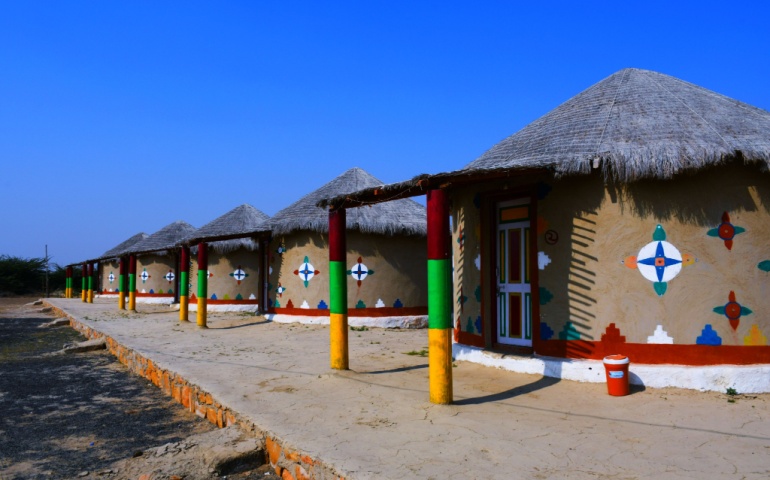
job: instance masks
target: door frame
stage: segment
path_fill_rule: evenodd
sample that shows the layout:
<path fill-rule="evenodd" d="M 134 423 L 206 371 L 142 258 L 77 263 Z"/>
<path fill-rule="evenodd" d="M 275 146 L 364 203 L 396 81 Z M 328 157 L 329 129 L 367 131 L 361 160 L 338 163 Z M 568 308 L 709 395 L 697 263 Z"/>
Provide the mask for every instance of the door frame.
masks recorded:
<path fill-rule="evenodd" d="M 489 269 L 486 273 L 482 270 L 482 298 L 485 304 L 482 308 L 485 333 L 485 348 L 510 353 L 531 354 L 538 350 L 540 339 L 539 280 L 537 229 L 538 220 L 537 185 L 528 185 L 503 191 L 495 191 L 482 196 L 481 233 L 488 238 L 482 240 L 481 245 L 482 265 L 486 265 Z M 497 278 L 495 269 L 497 247 L 497 217 L 496 213 L 497 205 L 501 202 L 523 198 L 528 198 L 531 211 L 529 234 L 531 273 L 530 271 L 532 330 L 532 346 L 520 346 L 504 344 L 497 342 L 497 325 L 498 321 L 497 304 Z"/>

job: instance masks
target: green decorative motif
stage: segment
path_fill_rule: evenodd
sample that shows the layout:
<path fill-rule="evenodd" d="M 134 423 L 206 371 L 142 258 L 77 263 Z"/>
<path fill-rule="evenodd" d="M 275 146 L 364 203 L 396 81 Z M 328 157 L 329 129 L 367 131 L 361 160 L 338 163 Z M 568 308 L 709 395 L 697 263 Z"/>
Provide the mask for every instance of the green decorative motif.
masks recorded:
<path fill-rule="evenodd" d="M 580 340 L 581 336 L 571 321 L 568 321 L 564 327 L 564 328 L 558 335 L 560 340 Z"/>
<path fill-rule="evenodd" d="M 366 308 L 366 304 L 361 300 L 359 300 L 356 304 L 355 308 Z"/>
<path fill-rule="evenodd" d="M 653 241 L 665 241 L 666 239 L 666 235 L 665 231 L 662 226 L 658 224 L 652 236 Z"/>
<path fill-rule="evenodd" d="M 475 330 L 473 322 L 471 318 L 472 317 L 468 317 L 465 330 L 466 331 L 470 333 L 475 333 Z"/>
<path fill-rule="evenodd" d="M 545 305 L 552 301 L 554 297 L 553 293 L 548 290 L 548 289 L 544 287 L 540 287 L 539 290 L 539 301 L 540 305 Z"/>
<path fill-rule="evenodd" d="M 765 272 L 770 272 L 770 260 L 765 260 L 759 263 L 758 263 L 757 267 L 761 270 Z"/>

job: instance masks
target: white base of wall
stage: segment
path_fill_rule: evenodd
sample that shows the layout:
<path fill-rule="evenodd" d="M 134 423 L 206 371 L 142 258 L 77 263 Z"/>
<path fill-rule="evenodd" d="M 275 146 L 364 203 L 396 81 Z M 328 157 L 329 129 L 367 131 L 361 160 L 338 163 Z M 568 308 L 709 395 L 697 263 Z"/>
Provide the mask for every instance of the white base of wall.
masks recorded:
<path fill-rule="evenodd" d="M 148 304 L 171 305 L 175 303 L 173 297 L 169 298 L 170 297 L 136 297 L 136 303 Z M 128 299 L 125 300 L 128 301 Z"/>
<path fill-rule="evenodd" d="M 415 316 L 397 316 L 375 317 L 348 317 L 348 325 L 356 327 L 367 326 L 365 327 L 388 328 L 415 329 L 427 327 L 427 316 L 423 315 Z M 265 314 L 264 317 L 270 321 L 281 323 L 295 323 L 308 324 L 329 325 L 330 321 L 329 316 L 310 316 L 279 314 Z"/>
<path fill-rule="evenodd" d="M 654 388 L 674 387 L 704 391 L 712 391 L 725 392 L 727 388 L 733 388 L 739 393 L 770 393 L 770 364 L 754 365 L 685 366 L 681 365 L 658 365 L 636 364 L 632 362 L 629 368 L 629 383 Z M 490 352 L 483 349 L 454 343 L 453 348 L 453 357 L 457 360 L 467 361 L 520 373 L 533 374 L 584 382 L 604 383 L 606 381 L 603 363 L 599 360 L 565 359 L 553 357 L 532 357 Z"/>
<path fill-rule="evenodd" d="M 241 305 L 235 304 L 207 304 L 206 312 L 245 312 L 256 313 L 258 310 L 258 305 L 252 304 Z M 193 312 L 197 312 L 197 302 L 190 302 L 188 306 L 188 311 Z"/>

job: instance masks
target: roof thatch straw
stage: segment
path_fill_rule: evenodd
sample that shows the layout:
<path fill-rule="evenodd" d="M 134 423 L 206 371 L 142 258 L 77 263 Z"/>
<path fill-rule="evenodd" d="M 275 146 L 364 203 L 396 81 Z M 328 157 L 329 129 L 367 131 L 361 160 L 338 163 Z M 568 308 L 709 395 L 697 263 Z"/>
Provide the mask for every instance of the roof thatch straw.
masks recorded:
<path fill-rule="evenodd" d="M 463 170 L 495 170 L 513 168 L 550 168 L 558 175 L 588 173 L 594 168 L 601 168 L 605 176 L 620 182 L 628 182 L 644 178 L 669 178 L 682 171 L 697 169 L 738 157 L 747 162 L 759 162 L 766 170 L 770 162 L 770 112 L 749 105 L 667 75 L 641 69 L 624 69 L 597 83 L 493 147 L 476 160 L 467 165 Z"/>
<path fill-rule="evenodd" d="M 105 260 L 117 258 L 130 251 L 131 247 L 142 241 L 148 237 L 147 233 L 141 232 L 134 235 L 128 239 L 102 254 L 97 260 Z"/>
<path fill-rule="evenodd" d="M 193 233 L 191 237 L 185 239 L 185 243 L 191 244 L 200 243 L 201 241 L 214 242 L 218 240 L 239 239 L 243 239 L 261 231 L 266 231 L 266 221 L 269 220 L 269 216 L 259 210 L 248 204 L 243 204 L 226 213 L 205 225 Z M 245 246 L 247 242 L 235 242 L 236 248 L 240 248 L 241 245 Z"/>
<path fill-rule="evenodd" d="M 379 186 L 383 183 L 360 168 L 352 168 L 328 183 L 278 212 L 268 223 L 273 235 L 281 235 L 300 230 L 328 233 L 328 210 L 315 206 L 321 200 L 366 188 Z M 402 199 L 391 202 L 374 205 L 370 208 L 363 208 L 348 211 L 346 217 L 347 230 L 357 230 L 363 233 L 370 233 L 386 235 L 413 235 L 422 236 L 426 235 L 426 213 L 424 207 L 410 199 Z"/>
<path fill-rule="evenodd" d="M 182 241 L 186 238 L 190 237 L 197 230 L 193 226 L 183 221 L 176 221 L 164 227 L 140 242 L 131 247 L 127 253 L 141 253 L 160 252 L 174 248 Z"/>
<path fill-rule="evenodd" d="M 259 247 L 259 243 L 251 238 L 239 238 L 235 239 L 225 240 L 207 243 L 208 247 L 220 254 L 225 254 L 242 248 L 251 251 L 256 251 Z"/>
<path fill-rule="evenodd" d="M 403 182 L 362 189 L 354 193 L 331 195 L 319 201 L 317 205 L 348 208 L 422 194 L 429 189 L 533 172 L 550 172 L 557 177 L 572 174 L 587 174 L 596 169 L 602 172 L 606 181 L 630 182 L 646 178 L 668 179 L 681 172 L 691 171 L 736 159 L 748 163 L 758 163 L 766 172 L 770 166 L 770 112 L 749 105 L 667 75 L 641 69 L 624 69 L 592 86 L 494 146 L 480 157 L 459 170 L 435 174 L 423 174 Z"/>

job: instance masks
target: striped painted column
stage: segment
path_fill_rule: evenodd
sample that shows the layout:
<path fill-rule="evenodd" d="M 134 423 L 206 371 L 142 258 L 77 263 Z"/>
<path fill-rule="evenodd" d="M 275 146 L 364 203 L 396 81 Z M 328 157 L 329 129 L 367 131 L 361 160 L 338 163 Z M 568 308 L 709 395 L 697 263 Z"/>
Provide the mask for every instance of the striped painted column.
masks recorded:
<path fill-rule="evenodd" d="M 94 295 L 94 265 L 89 262 L 87 266 L 87 273 L 88 277 L 87 284 L 87 303 L 93 303 Z"/>
<path fill-rule="evenodd" d="M 65 298 L 72 298 L 72 289 L 73 281 L 72 283 L 73 270 L 71 266 L 67 266 L 65 273 Z"/>
<path fill-rule="evenodd" d="M 196 323 L 199 328 L 207 328 L 207 292 L 208 270 L 208 265 L 207 244 L 203 242 L 198 245 L 198 281 L 197 304 L 197 319 Z"/>
<path fill-rule="evenodd" d="M 135 254 L 130 254 L 128 262 L 128 308 L 131 312 L 136 310 L 136 263 L 137 263 Z"/>
<path fill-rule="evenodd" d="M 88 279 L 87 268 L 86 264 L 82 264 L 82 268 L 81 291 L 81 298 L 82 302 L 87 302 L 87 285 Z"/>
<path fill-rule="evenodd" d="M 329 269 L 330 287 L 330 358 L 331 368 L 344 370 L 349 369 L 348 335 L 347 277 L 346 272 L 346 209 L 338 209 L 329 211 L 329 253 L 330 265 Z"/>
<path fill-rule="evenodd" d="M 180 309 L 179 320 L 183 322 L 189 322 L 188 313 L 189 279 L 190 253 L 189 246 L 184 245 L 181 249 L 179 275 L 179 297 Z"/>
<path fill-rule="evenodd" d="M 447 194 L 442 190 L 432 190 L 427 192 L 428 297 L 429 373 L 430 402 L 440 404 L 450 404 L 453 400 L 452 369 L 452 303 L 450 245 L 449 212 Z"/>
<path fill-rule="evenodd" d="M 118 296 L 118 302 L 119 310 L 126 310 L 126 283 L 127 262 L 125 257 L 120 257 L 119 261 Z"/>

